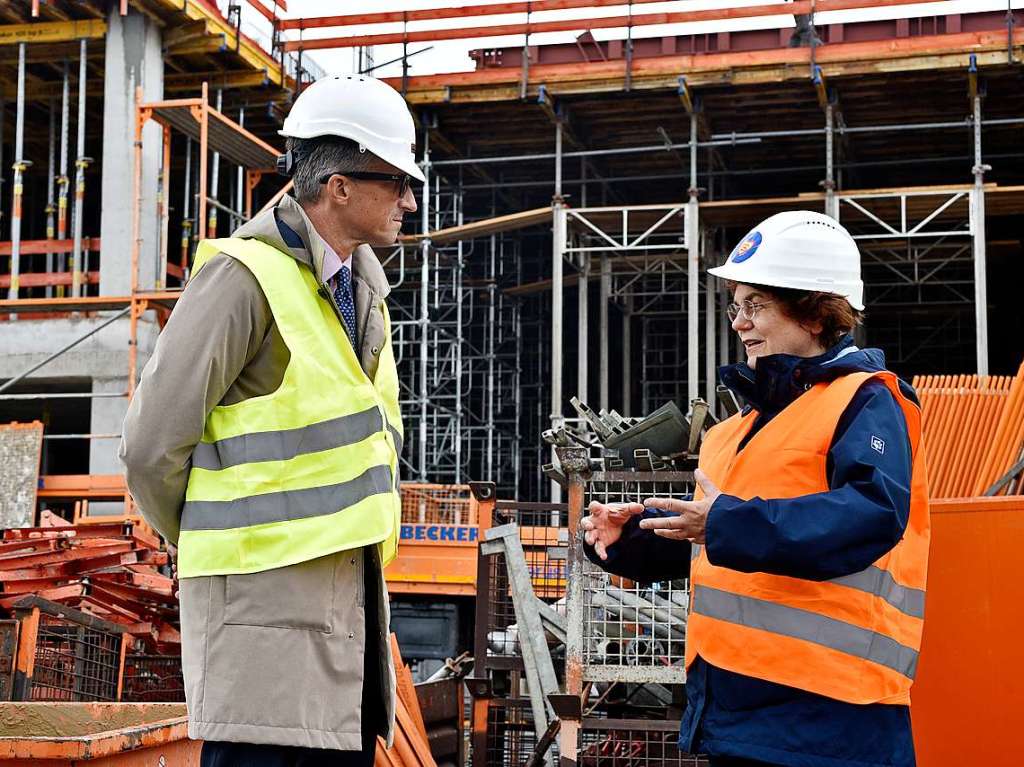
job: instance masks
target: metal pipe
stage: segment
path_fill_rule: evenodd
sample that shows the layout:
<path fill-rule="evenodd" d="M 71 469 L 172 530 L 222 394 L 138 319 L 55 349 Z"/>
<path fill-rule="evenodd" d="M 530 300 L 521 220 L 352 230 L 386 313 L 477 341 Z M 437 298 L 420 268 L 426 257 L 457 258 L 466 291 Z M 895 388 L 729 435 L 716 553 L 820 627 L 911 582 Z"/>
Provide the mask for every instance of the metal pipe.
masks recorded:
<path fill-rule="evenodd" d="M 245 170 L 240 164 L 236 173 L 236 199 L 235 204 L 236 210 L 241 212 L 245 210 L 245 189 L 246 185 Z M 245 120 L 245 106 L 239 108 L 239 117 L 238 122 L 239 126 L 244 128 Z M 237 221 L 233 227 L 241 225 L 247 218 L 236 216 Z"/>
<path fill-rule="evenodd" d="M 494 461 L 494 395 L 495 377 L 494 373 L 495 355 L 495 333 L 497 289 L 497 255 L 496 251 L 497 235 L 490 234 L 490 259 L 488 293 L 489 298 L 488 313 L 487 344 L 487 371 L 486 375 L 487 387 L 487 408 L 486 419 L 487 429 L 485 463 L 487 477 L 493 477 Z M 492 203 L 492 217 L 495 210 Z"/>
<path fill-rule="evenodd" d="M 431 168 L 429 140 L 429 131 L 424 129 L 424 143 L 423 170 L 425 177 L 422 195 L 422 231 L 424 236 L 421 245 L 420 326 L 420 357 L 419 361 L 420 387 L 420 407 L 418 473 L 421 482 L 427 482 L 427 425 L 429 389 L 428 380 L 429 278 L 430 252 L 430 172 Z"/>
<path fill-rule="evenodd" d="M 7 299 L 18 299 L 20 264 L 23 182 L 24 171 L 28 165 L 24 159 L 25 68 L 26 43 L 20 42 L 18 48 L 18 76 L 15 151 L 12 204 L 11 229 L 10 284 Z"/>
<path fill-rule="evenodd" d="M 70 80 L 68 60 L 64 59 L 63 66 L 61 109 L 60 144 L 60 158 L 58 170 L 57 185 L 57 214 L 56 237 L 59 241 L 66 239 L 67 225 L 67 215 L 69 184 L 68 169 L 70 106 L 69 86 Z M 62 252 L 58 256 L 58 271 L 62 273 L 67 269 L 67 254 Z M 62 298 L 65 292 L 64 286 L 58 286 L 56 294 Z"/>
<path fill-rule="evenodd" d="M 58 357 L 130 312 L 131 305 L 123 309 L 90 331 L 48 356 L 42 361 L 19 374 L 0 385 L 0 392 L 5 391 Z"/>
<path fill-rule="evenodd" d="M 207 238 L 207 229 L 206 212 L 208 189 L 208 129 L 209 119 L 208 84 L 204 81 L 201 91 L 201 117 L 200 121 L 199 154 L 198 201 L 195 218 L 198 229 L 197 235 L 200 240 Z"/>
<path fill-rule="evenodd" d="M 983 163 L 982 144 L 981 95 L 975 95 L 973 106 L 974 130 L 974 163 L 973 172 L 975 181 L 970 212 L 972 222 L 974 253 L 974 274 L 975 292 L 974 296 L 976 329 L 976 357 L 977 375 L 988 376 L 989 370 L 988 357 L 986 243 L 984 173 L 991 168 Z"/>
<path fill-rule="evenodd" d="M 705 373 L 706 380 L 705 399 L 709 404 L 712 413 L 717 412 L 716 401 L 717 369 L 716 360 L 717 312 L 717 293 L 716 278 L 711 275 L 705 275 Z M 710 233 L 706 233 L 703 239 L 704 249 L 704 263 L 709 264 L 709 241 Z"/>
<path fill-rule="evenodd" d="M 71 393 L 43 392 L 39 393 L 5 394 L 0 395 L 0 400 L 27 400 L 50 399 L 91 398 L 122 398 L 127 396 L 127 393 L 104 392 L 77 392 Z"/>
<path fill-rule="evenodd" d="M 577 396 L 584 402 L 588 401 L 588 349 L 589 345 L 588 332 L 588 305 L 590 258 L 589 254 L 583 252 L 580 256 L 580 271 L 577 287 L 578 295 L 577 374 Z M 606 333 L 599 332 L 599 342 L 603 347 L 607 341 Z"/>
<path fill-rule="evenodd" d="M 600 256 L 600 276 L 599 329 L 600 343 L 599 350 L 600 354 L 599 365 L 599 407 L 607 411 L 609 407 L 610 346 L 609 341 L 609 311 L 611 300 L 612 281 L 611 276 L 611 258 L 604 252 Z"/>
<path fill-rule="evenodd" d="M 219 183 L 220 153 L 216 151 L 213 153 L 212 166 L 212 175 L 209 196 L 215 199 L 218 197 Z M 218 206 L 210 206 L 206 237 L 212 239 L 217 237 L 217 214 Z M 222 89 L 217 89 L 216 94 L 216 110 L 220 112 L 222 108 Z"/>
<path fill-rule="evenodd" d="M 455 484 L 462 484 L 462 441 L 463 397 L 462 384 L 463 362 L 463 294 L 462 287 L 464 260 L 463 251 L 464 241 L 460 238 L 457 244 L 457 248 L 454 281 L 456 306 L 455 393 Z M 462 226 L 463 222 L 462 198 L 461 191 L 458 191 L 454 202 L 457 207 L 456 222 L 458 226 Z"/>
<path fill-rule="evenodd" d="M 158 205 L 160 225 L 160 245 L 158 249 L 155 283 L 156 290 L 162 290 L 166 285 L 169 243 L 170 197 L 171 131 L 171 127 L 163 125 L 162 138 L 162 145 L 161 170 L 158 194 Z"/>
<path fill-rule="evenodd" d="M 187 268 L 189 260 L 191 237 L 193 222 L 191 216 L 191 199 L 192 141 L 191 137 L 187 137 L 186 146 L 183 211 L 181 238 L 181 255 L 180 266 L 183 271 Z"/>
<path fill-rule="evenodd" d="M 50 98 L 50 109 L 47 178 L 47 200 L 45 209 L 46 217 L 46 240 L 53 241 L 55 233 L 55 213 L 56 209 L 54 194 L 55 190 L 54 183 L 56 164 L 56 107 L 55 100 Z M 48 250 L 45 260 L 45 269 L 48 274 L 53 274 L 55 265 L 55 254 L 52 250 Z M 53 286 L 48 285 L 45 290 L 45 295 L 48 299 L 53 296 Z"/>
<path fill-rule="evenodd" d="M 671 150 L 686 149 L 690 147 L 690 143 L 682 143 L 670 144 L 660 144 L 610 149 L 590 150 L 582 150 L 567 152 L 544 153 L 508 156 L 489 156 L 470 159 L 461 159 L 445 160 L 434 162 L 434 166 L 452 166 L 540 160 L 564 158 L 602 156 L 628 154 L 648 152 L 663 152 Z M 700 142 L 697 146 L 729 146 L 743 144 L 760 143 L 760 138 L 715 140 L 707 142 Z"/>
<path fill-rule="evenodd" d="M 78 114 L 76 156 L 75 203 L 73 214 L 73 234 L 72 285 L 71 296 L 80 296 L 83 276 L 82 269 L 82 234 L 84 219 L 85 171 L 92 159 L 85 156 L 86 89 L 87 75 L 87 40 L 83 38 L 80 42 L 80 54 L 78 96 Z"/>
<path fill-rule="evenodd" d="M 687 233 L 686 237 L 687 255 L 687 305 L 688 345 L 687 354 L 688 400 L 692 401 L 698 397 L 699 389 L 699 242 L 700 232 L 698 219 L 697 154 L 697 138 L 698 124 L 696 114 L 690 114 L 690 183 L 686 217 Z"/>
<path fill-rule="evenodd" d="M 622 371 L 622 402 L 621 415 L 626 416 L 631 416 L 632 382 L 632 307 L 633 303 L 632 296 L 628 295 L 625 298 L 625 306 L 622 317 L 622 330 L 623 336 L 620 366 Z"/>
<path fill-rule="evenodd" d="M 825 209 L 826 214 L 833 218 L 838 219 L 837 201 L 835 193 L 834 154 L 834 107 L 831 103 L 826 106 L 825 161 L 825 179 L 822 185 L 824 187 L 826 196 Z"/>
<path fill-rule="evenodd" d="M 560 120 L 555 124 L 555 182 L 553 199 L 552 258 L 551 387 L 551 427 L 557 429 L 561 427 L 563 422 L 562 414 L 563 316 L 563 270 L 565 227 L 562 191 L 563 125 Z M 561 500 L 561 488 L 553 479 L 550 483 L 550 499 L 554 504 Z"/>

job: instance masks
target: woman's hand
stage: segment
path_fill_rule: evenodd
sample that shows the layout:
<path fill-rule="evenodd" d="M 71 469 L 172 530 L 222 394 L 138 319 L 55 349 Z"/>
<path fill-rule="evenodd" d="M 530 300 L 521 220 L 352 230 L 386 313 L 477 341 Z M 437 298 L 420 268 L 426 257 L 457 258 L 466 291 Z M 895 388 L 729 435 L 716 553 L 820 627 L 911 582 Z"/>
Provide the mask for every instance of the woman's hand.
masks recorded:
<path fill-rule="evenodd" d="M 640 528 L 651 530 L 657 535 L 676 540 L 688 540 L 698 544 L 704 544 L 707 515 L 711 507 L 721 493 L 701 469 L 694 471 L 694 477 L 704 493 L 704 497 L 698 501 L 684 501 L 668 498 L 649 498 L 644 501 L 644 507 L 661 509 L 677 515 L 657 518 L 647 518 L 640 521 Z"/>
<path fill-rule="evenodd" d="M 630 518 L 643 512 L 645 507 L 639 503 L 617 504 L 604 504 L 594 501 L 588 507 L 588 515 L 580 520 L 580 527 L 584 532 L 584 539 L 587 544 L 593 546 L 600 560 L 607 560 L 607 547 L 615 543 L 621 536 L 622 528 Z"/>

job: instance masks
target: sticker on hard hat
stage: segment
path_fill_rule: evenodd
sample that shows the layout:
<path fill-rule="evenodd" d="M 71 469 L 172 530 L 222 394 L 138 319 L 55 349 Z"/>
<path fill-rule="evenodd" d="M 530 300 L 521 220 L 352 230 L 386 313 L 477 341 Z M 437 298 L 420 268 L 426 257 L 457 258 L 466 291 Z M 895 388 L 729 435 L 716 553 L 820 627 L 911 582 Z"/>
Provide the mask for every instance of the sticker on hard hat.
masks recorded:
<path fill-rule="evenodd" d="M 735 263 L 741 263 L 753 256 L 762 241 L 762 235 L 755 231 L 738 244 L 731 255 L 729 260 Z"/>

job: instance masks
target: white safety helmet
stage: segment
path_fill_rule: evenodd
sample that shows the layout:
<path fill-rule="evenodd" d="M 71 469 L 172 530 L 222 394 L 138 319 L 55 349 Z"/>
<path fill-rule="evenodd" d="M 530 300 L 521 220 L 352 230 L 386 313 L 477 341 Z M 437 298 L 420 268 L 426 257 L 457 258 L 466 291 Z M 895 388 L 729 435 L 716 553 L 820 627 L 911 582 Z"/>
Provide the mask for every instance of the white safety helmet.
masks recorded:
<path fill-rule="evenodd" d="M 367 75 L 352 74 L 327 76 L 316 81 L 301 91 L 278 134 L 289 138 L 306 139 L 324 136 L 344 137 L 359 144 L 361 151 L 368 151 L 405 173 L 422 182 L 425 177 L 416 163 L 416 135 L 414 122 L 403 96 L 382 81 Z M 279 170 L 290 176 L 293 159 L 285 156 L 279 159 Z"/>
<path fill-rule="evenodd" d="M 733 250 L 725 264 L 708 270 L 711 275 L 738 283 L 832 293 L 844 297 L 855 310 L 864 310 L 859 249 L 849 232 L 834 219 L 821 213 L 809 211 L 785 211 L 767 218 L 750 231 Z"/>

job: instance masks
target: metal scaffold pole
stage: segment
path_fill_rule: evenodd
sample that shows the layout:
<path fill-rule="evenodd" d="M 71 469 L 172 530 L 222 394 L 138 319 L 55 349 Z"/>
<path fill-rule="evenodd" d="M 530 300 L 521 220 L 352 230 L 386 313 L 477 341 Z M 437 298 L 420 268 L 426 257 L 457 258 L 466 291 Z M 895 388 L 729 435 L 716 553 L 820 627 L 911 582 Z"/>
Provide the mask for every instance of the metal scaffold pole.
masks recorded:
<path fill-rule="evenodd" d="M 80 42 L 80 54 L 78 96 L 78 114 L 76 154 L 75 203 L 73 214 L 73 229 L 72 284 L 71 295 L 78 298 L 82 293 L 83 266 L 82 261 L 82 235 L 84 219 L 85 172 L 92 159 L 85 156 L 85 145 L 87 58 L 87 40 L 83 38 Z"/>
<path fill-rule="evenodd" d="M 11 258 L 9 299 L 17 299 L 19 289 L 23 186 L 24 171 L 28 165 L 24 159 L 25 66 L 26 43 L 21 42 L 18 48 L 18 79 L 15 148 L 12 203 L 11 230 Z"/>
<path fill-rule="evenodd" d="M 588 351 L 589 344 L 588 333 L 588 295 L 590 264 L 589 254 L 580 254 L 578 289 L 578 322 L 577 345 L 578 352 L 577 363 L 577 396 L 586 402 L 588 399 L 588 370 L 589 366 Z M 599 332 L 599 342 L 603 348 L 606 342 L 606 334 Z"/>
<path fill-rule="evenodd" d="M 610 373 L 609 318 L 609 311 L 611 300 L 611 262 L 608 254 L 602 253 L 600 257 L 600 279 L 599 283 L 600 301 L 599 325 L 600 347 L 600 374 L 599 407 L 605 410 L 609 410 L 609 377 Z"/>
<path fill-rule="evenodd" d="M 66 239 L 67 229 L 67 215 L 69 184 L 68 170 L 69 142 L 70 96 L 69 89 L 70 81 L 68 60 L 64 60 L 63 67 L 61 106 L 60 141 L 60 158 L 58 167 L 57 188 L 57 203 L 56 238 L 62 241 Z M 57 269 L 60 273 L 65 273 L 67 266 L 67 252 L 60 252 L 58 256 Z M 58 296 L 63 297 L 65 290 L 63 286 L 58 286 Z"/>
<path fill-rule="evenodd" d="M 983 163 L 982 152 L 981 95 L 977 94 L 973 100 L 974 146 L 974 184 L 971 209 L 974 257 L 974 297 L 976 328 L 976 363 L 978 376 L 985 376 L 989 374 L 988 354 L 986 260 L 985 195 L 984 184 L 984 173 L 991 168 Z"/>
<path fill-rule="evenodd" d="M 826 214 L 833 218 L 838 219 L 834 162 L 834 124 L 835 120 L 834 105 L 829 103 L 825 109 L 826 119 L 825 141 L 826 149 L 825 166 L 826 176 L 823 185 L 826 196 L 825 209 Z"/>
<path fill-rule="evenodd" d="M 219 185 L 220 153 L 216 150 L 213 154 L 210 188 L 209 193 L 211 200 L 218 201 Z M 217 237 L 217 229 L 218 209 L 216 205 L 210 205 L 208 216 L 208 221 L 206 237 L 212 239 Z M 223 95 L 222 89 L 217 89 L 216 94 L 216 109 L 218 112 L 222 111 Z M 206 194 L 205 190 L 201 193 Z"/>
<path fill-rule="evenodd" d="M 687 280 L 687 319 L 688 331 L 687 335 L 688 355 L 687 359 L 688 399 L 692 401 L 698 397 L 699 391 L 699 249 L 697 153 L 698 145 L 698 120 L 695 113 L 690 115 L 690 176 L 689 197 L 686 214 Z"/>
<path fill-rule="evenodd" d="M 705 294 L 706 298 L 705 313 L 705 360 L 706 380 L 705 399 L 715 410 L 717 376 L 716 353 L 716 343 L 718 330 L 717 313 L 717 293 L 716 278 L 708 273 L 705 278 Z M 701 237 L 703 260 L 706 265 L 710 264 L 712 249 L 710 244 L 712 232 L 704 231 Z"/>
<path fill-rule="evenodd" d="M 429 398 L 428 372 L 429 286 L 429 272 L 431 241 L 430 236 L 430 160 L 429 131 L 424 130 L 423 170 L 425 178 L 422 195 L 422 229 L 423 237 L 421 247 L 420 317 L 419 396 L 420 421 L 419 428 L 418 479 L 422 482 L 427 482 L 427 426 Z"/>
<path fill-rule="evenodd" d="M 47 191 L 45 211 L 46 215 L 46 240 L 53 241 L 55 233 L 55 212 L 54 185 L 56 165 L 56 135 L 57 129 L 55 100 L 51 98 L 49 102 L 49 128 L 48 135 L 49 141 L 47 159 Z M 55 254 L 51 248 L 47 250 L 45 262 L 45 269 L 48 274 L 53 274 L 55 265 Z M 52 285 L 46 285 L 45 295 L 48 299 L 53 296 L 54 290 Z"/>
<path fill-rule="evenodd" d="M 192 153 L 192 137 L 186 137 L 184 189 L 182 206 L 181 243 L 180 265 L 183 275 L 188 267 L 193 222 L 191 216 L 192 194 L 191 189 Z"/>
<path fill-rule="evenodd" d="M 553 199 L 552 256 L 552 311 L 551 336 L 551 427 L 557 429 L 563 424 L 562 409 L 563 323 L 563 273 L 565 238 L 565 222 L 564 203 L 562 195 L 562 163 L 563 127 L 560 119 L 555 124 L 555 183 Z M 559 502 L 561 497 L 561 488 L 553 479 L 550 484 L 550 498 L 552 502 Z"/>
<path fill-rule="evenodd" d="M 236 185 L 235 210 L 240 213 L 245 211 L 246 181 L 244 166 L 239 165 L 236 172 Z M 239 108 L 239 115 L 238 122 L 239 126 L 244 128 L 245 122 L 245 105 Z M 236 227 L 244 223 L 244 219 L 239 217 L 235 224 Z"/>
<path fill-rule="evenodd" d="M 621 415 L 626 416 L 631 416 L 632 382 L 632 296 L 626 296 L 622 319 L 622 331 L 623 335 L 621 357 L 622 381 L 622 404 Z"/>

